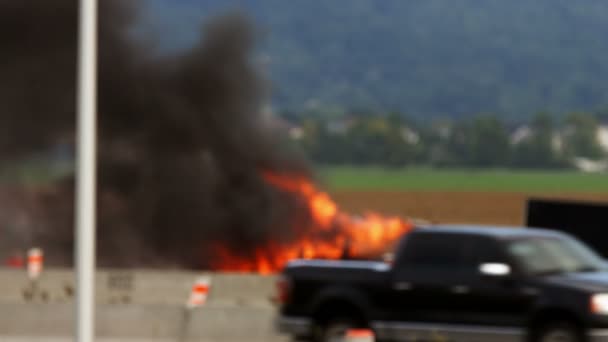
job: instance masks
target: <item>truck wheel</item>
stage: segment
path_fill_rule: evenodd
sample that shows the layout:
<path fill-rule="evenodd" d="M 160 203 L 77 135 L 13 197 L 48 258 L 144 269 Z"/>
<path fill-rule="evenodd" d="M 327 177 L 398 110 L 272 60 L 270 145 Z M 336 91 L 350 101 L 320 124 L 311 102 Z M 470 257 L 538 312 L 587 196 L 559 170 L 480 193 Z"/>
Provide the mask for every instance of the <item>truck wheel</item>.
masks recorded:
<path fill-rule="evenodd" d="M 318 342 L 343 342 L 347 331 L 350 329 L 358 327 L 353 320 L 340 318 L 331 320 L 324 325 L 321 330 L 319 335 Z"/>
<path fill-rule="evenodd" d="M 534 340 L 534 342 L 583 342 L 583 337 L 580 330 L 575 326 L 566 322 L 561 323 L 548 325 L 540 330 L 537 336 Z"/>

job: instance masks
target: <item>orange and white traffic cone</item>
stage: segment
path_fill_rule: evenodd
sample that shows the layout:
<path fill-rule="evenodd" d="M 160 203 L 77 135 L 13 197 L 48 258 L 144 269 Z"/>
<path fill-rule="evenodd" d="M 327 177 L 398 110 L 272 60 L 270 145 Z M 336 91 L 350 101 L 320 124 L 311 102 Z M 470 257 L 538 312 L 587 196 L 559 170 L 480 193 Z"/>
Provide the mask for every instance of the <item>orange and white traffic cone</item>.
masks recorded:
<path fill-rule="evenodd" d="M 347 342 L 374 342 L 375 340 L 374 332 L 370 329 L 350 329 L 346 331 L 344 341 Z"/>
<path fill-rule="evenodd" d="M 199 277 L 196 281 L 192 288 L 190 296 L 186 306 L 189 308 L 199 307 L 205 305 L 211 288 L 211 282 L 209 278 L 205 277 Z"/>
<path fill-rule="evenodd" d="M 27 267 L 28 275 L 31 280 L 37 280 L 40 276 L 42 272 L 43 268 L 43 257 L 44 259 L 43 251 L 39 248 L 31 248 L 28 252 Z"/>

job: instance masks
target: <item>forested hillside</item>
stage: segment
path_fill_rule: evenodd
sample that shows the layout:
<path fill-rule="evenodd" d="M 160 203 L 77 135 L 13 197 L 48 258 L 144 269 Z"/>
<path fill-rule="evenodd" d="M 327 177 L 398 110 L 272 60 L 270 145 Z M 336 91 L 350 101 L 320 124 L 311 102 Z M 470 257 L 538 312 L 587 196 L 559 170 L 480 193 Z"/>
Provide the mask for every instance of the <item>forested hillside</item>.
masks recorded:
<path fill-rule="evenodd" d="M 265 37 L 259 48 L 274 83 L 273 102 L 279 109 L 300 112 L 313 109 L 395 110 L 415 117 L 446 116 L 456 117 L 490 113 L 515 120 L 529 117 L 540 110 L 558 114 L 572 111 L 608 108 L 608 0 L 457 0 L 360 0 L 338 1 L 316 0 L 263 0 L 257 1 L 195 0 L 150 0 L 150 18 L 161 35 L 164 48 L 178 48 L 187 44 L 196 36 L 200 19 L 229 8 L 242 7 L 254 17 Z"/>

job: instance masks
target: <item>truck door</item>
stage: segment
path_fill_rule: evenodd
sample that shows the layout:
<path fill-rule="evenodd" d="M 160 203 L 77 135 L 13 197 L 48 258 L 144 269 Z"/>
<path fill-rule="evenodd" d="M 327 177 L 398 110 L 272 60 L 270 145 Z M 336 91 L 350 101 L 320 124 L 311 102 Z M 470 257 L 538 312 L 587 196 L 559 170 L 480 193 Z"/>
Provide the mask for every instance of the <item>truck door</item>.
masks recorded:
<path fill-rule="evenodd" d="M 523 326 L 526 315 L 530 310 L 537 295 L 535 289 L 527 287 L 524 283 L 517 279 L 515 266 L 507 256 L 501 244 L 492 238 L 480 236 L 471 236 L 467 242 L 467 246 L 464 261 L 465 278 L 462 285 L 467 290 L 455 299 L 454 307 L 457 312 L 459 323 L 480 326 L 488 325 L 493 326 L 516 327 Z M 499 264 L 508 265 L 511 269 L 511 274 L 502 276 L 483 274 L 480 270 L 480 264 Z"/>
<path fill-rule="evenodd" d="M 463 283 L 462 261 L 464 255 L 463 234 L 414 232 L 409 237 L 396 261 L 391 285 L 394 301 L 391 306 L 392 319 L 403 322 L 438 323 L 452 322 L 455 318 L 454 314 L 457 306 L 461 304 L 458 292 L 467 290 L 461 287 Z"/>

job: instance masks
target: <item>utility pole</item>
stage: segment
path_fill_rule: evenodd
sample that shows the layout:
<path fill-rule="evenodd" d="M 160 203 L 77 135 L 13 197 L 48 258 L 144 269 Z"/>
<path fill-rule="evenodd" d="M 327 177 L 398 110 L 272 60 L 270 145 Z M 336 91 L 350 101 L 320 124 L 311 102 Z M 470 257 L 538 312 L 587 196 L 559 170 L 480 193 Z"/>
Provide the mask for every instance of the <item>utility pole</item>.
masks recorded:
<path fill-rule="evenodd" d="M 80 342 L 93 342 L 95 337 L 94 293 L 95 261 L 96 180 L 96 142 L 97 130 L 96 126 L 97 108 L 97 35 L 98 15 L 97 0 L 80 0 L 77 102 L 77 150 L 75 227 L 76 245 L 75 261 L 76 269 L 76 317 L 75 341 Z"/>

